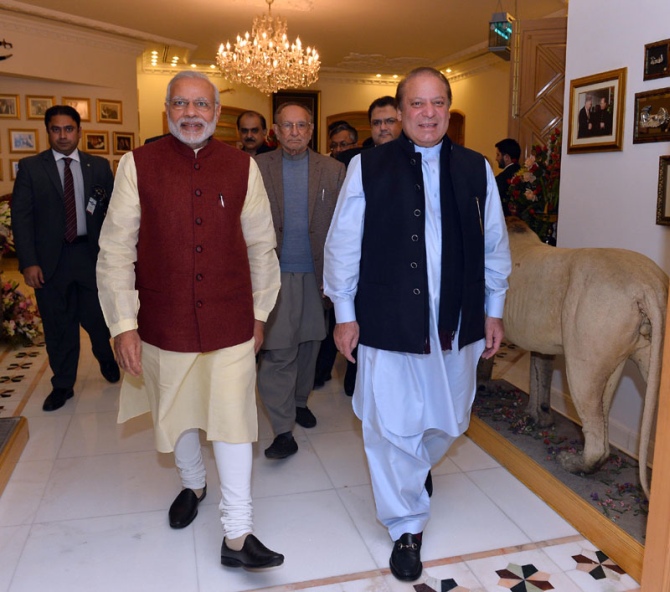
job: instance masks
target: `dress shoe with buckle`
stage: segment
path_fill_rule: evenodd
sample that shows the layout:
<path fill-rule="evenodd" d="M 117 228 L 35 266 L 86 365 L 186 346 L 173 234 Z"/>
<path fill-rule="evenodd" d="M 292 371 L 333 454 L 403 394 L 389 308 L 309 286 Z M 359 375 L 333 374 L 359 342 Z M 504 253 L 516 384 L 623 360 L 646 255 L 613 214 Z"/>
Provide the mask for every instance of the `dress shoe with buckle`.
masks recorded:
<path fill-rule="evenodd" d="M 283 459 L 296 453 L 298 449 L 297 443 L 290 432 L 286 432 L 278 435 L 274 440 L 270 447 L 265 450 L 265 456 L 270 459 Z"/>
<path fill-rule="evenodd" d="M 250 533 L 246 538 L 243 546 L 241 550 L 235 551 L 228 547 L 224 538 L 221 549 L 221 562 L 224 566 L 236 568 L 241 567 L 248 570 L 257 570 L 280 566 L 284 561 L 284 556 L 269 549 L 256 537 Z"/>
<path fill-rule="evenodd" d="M 422 541 L 422 533 L 416 534 L 405 533 L 395 542 L 389 563 L 392 574 L 399 580 L 404 581 L 412 581 L 416 580 L 421 576 L 422 570 L 422 564 L 420 558 L 420 552 Z"/>
<path fill-rule="evenodd" d="M 431 471 L 429 469 L 425 482 L 425 488 L 428 494 L 429 498 L 432 497 L 433 491 L 433 484 Z"/>
<path fill-rule="evenodd" d="M 187 488 L 182 490 L 175 499 L 169 509 L 169 523 L 171 528 L 178 529 L 184 528 L 193 522 L 198 513 L 198 504 L 205 498 L 207 490 L 206 484 L 203 489 L 202 493 L 199 498 L 192 489 Z"/>
<path fill-rule="evenodd" d="M 309 408 L 305 406 L 306 407 L 296 407 L 296 423 L 305 428 L 311 428 L 315 426 L 317 422 L 316 418 Z"/>
<path fill-rule="evenodd" d="M 56 410 L 64 406 L 67 400 L 73 397 L 73 388 L 53 388 L 52 392 L 48 395 L 43 404 L 43 410 L 48 412 Z"/>
<path fill-rule="evenodd" d="M 120 370 L 118 364 L 113 360 L 109 362 L 100 362 L 100 370 L 102 375 L 107 381 L 111 383 L 117 383 L 120 379 Z"/>

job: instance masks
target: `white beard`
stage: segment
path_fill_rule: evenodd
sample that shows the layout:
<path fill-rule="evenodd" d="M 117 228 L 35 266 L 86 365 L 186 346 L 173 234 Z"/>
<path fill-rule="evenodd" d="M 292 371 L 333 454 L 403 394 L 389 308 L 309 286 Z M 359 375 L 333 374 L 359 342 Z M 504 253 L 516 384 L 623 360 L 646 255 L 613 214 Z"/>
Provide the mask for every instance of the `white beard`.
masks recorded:
<path fill-rule="evenodd" d="M 168 126 L 170 133 L 183 143 L 194 149 L 203 146 L 207 139 L 213 135 L 216 128 L 216 118 L 209 123 L 200 117 L 181 117 L 175 122 L 168 117 Z M 193 122 L 203 124 L 202 132 L 196 134 L 182 131 L 181 123 L 186 120 Z"/>

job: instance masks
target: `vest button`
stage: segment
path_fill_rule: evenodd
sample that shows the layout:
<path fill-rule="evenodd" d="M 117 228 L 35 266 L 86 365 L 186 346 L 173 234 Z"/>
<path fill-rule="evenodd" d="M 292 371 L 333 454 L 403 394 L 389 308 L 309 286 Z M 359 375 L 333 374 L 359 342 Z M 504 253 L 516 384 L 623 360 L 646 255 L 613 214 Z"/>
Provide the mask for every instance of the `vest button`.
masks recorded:
<path fill-rule="evenodd" d="M 201 225 L 202 224 L 202 220 L 199 216 L 198 218 L 196 218 L 195 222 L 197 225 Z"/>
<path fill-rule="evenodd" d="M 411 240 L 414 242 L 418 242 L 419 238 L 418 235 L 415 234 L 411 236 Z"/>
<path fill-rule="evenodd" d="M 421 216 L 421 210 L 419 209 L 415 209 L 414 212 L 415 217 L 417 217 Z"/>
<path fill-rule="evenodd" d="M 415 186 L 415 190 L 419 192 L 422 191 L 422 186 L 420 184 L 416 184 Z"/>
<path fill-rule="evenodd" d="M 195 195 L 199 197 L 202 195 L 202 191 L 200 189 L 196 189 L 195 191 Z"/>
<path fill-rule="evenodd" d="M 412 270 L 413 269 L 417 269 L 418 268 L 418 264 L 415 262 L 411 262 L 410 266 Z"/>
<path fill-rule="evenodd" d="M 197 170 L 201 169 L 200 168 L 200 164 L 196 162 L 194 165 L 194 169 Z"/>
<path fill-rule="evenodd" d="M 203 251 L 203 247 L 201 245 L 197 245 L 195 249 L 197 253 L 201 253 Z"/>
<path fill-rule="evenodd" d="M 412 158 L 410 160 L 410 164 L 412 165 L 416 165 L 416 159 Z"/>
<path fill-rule="evenodd" d="M 416 288 L 414 289 L 413 290 L 413 294 L 416 295 L 420 295 L 421 292 L 420 289 Z"/>
<path fill-rule="evenodd" d="M 203 306 L 203 302 L 199 300 L 200 301 L 196 301 L 196 307 L 198 308 L 202 308 Z"/>
<path fill-rule="evenodd" d="M 202 281 L 203 277 L 203 275 L 199 273 L 199 274 L 196 275 L 196 280 L 198 281 Z"/>

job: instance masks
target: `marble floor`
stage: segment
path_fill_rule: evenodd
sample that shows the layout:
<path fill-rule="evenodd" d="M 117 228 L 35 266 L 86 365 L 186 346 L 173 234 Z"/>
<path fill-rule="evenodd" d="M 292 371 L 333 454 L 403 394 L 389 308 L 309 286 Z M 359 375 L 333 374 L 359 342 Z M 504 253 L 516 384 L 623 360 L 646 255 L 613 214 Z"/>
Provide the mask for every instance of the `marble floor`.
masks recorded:
<path fill-rule="evenodd" d="M 564 520 L 465 436 L 460 439 L 433 472 L 432 518 L 425 532 L 423 548 L 424 572 L 419 582 L 397 582 L 387 569 L 391 542 L 375 515 L 359 424 L 342 389 L 343 360 L 338 359 L 332 380 L 311 395 L 309 405 L 319 420 L 317 426 L 308 430 L 296 426 L 295 434 L 300 448 L 296 455 L 282 461 L 269 461 L 262 454 L 273 438 L 265 413 L 259 412 L 260 441 L 254 445 L 253 493 L 257 536 L 269 546 L 285 554 L 285 565 L 260 574 L 221 567 L 218 556 L 222 535 L 218 520 L 217 477 L 210 446 L 206 448 L 209 492 L 194 523 L 181 531 L 170 530 L 166 511 L 180 487 L 171 456 L 155 452 L 150 421 L 146 416 L 119 426 L 116 422 L 118 386 L 104 382 L 85 340 L 74 397 L 60 410 L 46 414 L 40 407 L 50 388 L 48 369 L 32 382 L 33 393 L 21 412 L 29 421 L 30 439 L 0 500 L 0 592 L 123 592 L 295 591 L 341 592 L 450 591 L 637 591 L 640 587 Z M 502 359 L 496 374 L 522 386 L 527 380 L 528 362 L 523 356 L 511 363 Z"/>

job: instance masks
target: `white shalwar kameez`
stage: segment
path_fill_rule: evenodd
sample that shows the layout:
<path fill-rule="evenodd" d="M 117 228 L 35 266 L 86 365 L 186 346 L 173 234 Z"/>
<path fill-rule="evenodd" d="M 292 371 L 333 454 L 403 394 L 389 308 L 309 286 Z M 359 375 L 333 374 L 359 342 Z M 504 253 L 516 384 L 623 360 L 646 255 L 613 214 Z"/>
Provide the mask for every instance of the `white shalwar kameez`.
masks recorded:
<path fill-rule="evenodd" d="M 382 350 L 360 344 L 358 348 L 358 373 L 353 402 L 354 413 L 362 420 L 365 449 L 369 465 L 378 518 L 387 528 L 392 540 L 397 540 L 403 533 L 421 533 L 430 515 L 430 503 L 424 485 L 428 472 L 446 453 L 453 441 L 467 429 L 476 387 L 476 365 L 486 346 L 483 339 L 458 350 L 458 332 L 454 337 L 452 350 L 442 351 L 438 335 L 438 324 L 441 266 L 440 145 L 429 148 L 415 147 L 421 153 L 425 192 L 425 227 L 430 309 L 430 354 L 413 354 Z M 358 156 L 352 160 L 338 202 L 326 244 L 324 279 L 325 294 L 334 301 L 337 323 L 355 321 L 354 300 L 358 282 L 365 204 L 360 161 Z M 487 193 L 484 223 L 485 244 L 486 312 L 488 316 L 502 318 L 507 279 L 511 268 L 505 223 L 491 166 L 486 163 Z"/>

